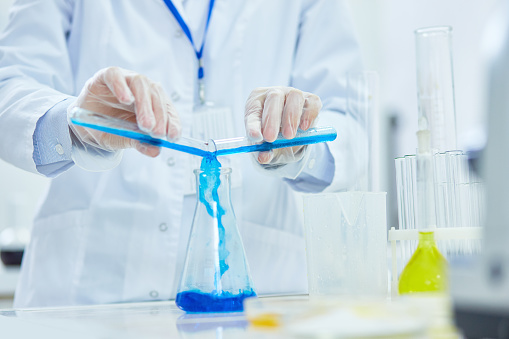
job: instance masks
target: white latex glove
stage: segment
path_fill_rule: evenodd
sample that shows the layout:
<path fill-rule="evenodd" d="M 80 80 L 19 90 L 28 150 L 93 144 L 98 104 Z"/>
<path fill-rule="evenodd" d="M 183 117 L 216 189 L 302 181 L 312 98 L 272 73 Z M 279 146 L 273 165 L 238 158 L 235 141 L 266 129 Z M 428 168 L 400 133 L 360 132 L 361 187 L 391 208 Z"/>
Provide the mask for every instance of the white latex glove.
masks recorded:
<path fill-rule="evenodd" d="M 252 91 L 246 103 L 245 110 L 245 126 L 248 137 L 255 142 L 263 141 L 272 142 L 278 137 L 279 132 L 287 139 L 291 139 L 295 137 L 298 128 L 305 130 L 313 126 L 322 106 L 320 98 L 316 95 L 298 90 L 290 87 L 269 87 L 267 88 L 258 88 Z M 261 152 L 256 155 L 258 162 L 263 165 L 278 165 L 296 162 L 303 158 L 306 146 L 296 146 L 287 148 L 273 150 L 268 152 Z"/>
<path fill-rule="evenodd" d="M 178 114 L 171 102 L 160 85 L 153 82 L 146 77 L 134 72 L 115 67 L 109 67 L 99 71 L 87 81 L 76 101 L 68 109 L 68 115 L 74 107 L 80 107 L 89 110 L 132 122 L 137 122 L 140 129 L 155 137 L 173 139 L 179 138 L 181 131 L 181 127 Z M 135 148 L 140 152 L 151 157 L 156 157 L 160 152 L 160 148 L 152 145 L 142 143 L 138 141 L 78 126 L 69 123 L 70 132 L 73 145 L 73 155 L 73 160 L 98 157 L 108 158 L 116 151 L 127 148 Z"/>

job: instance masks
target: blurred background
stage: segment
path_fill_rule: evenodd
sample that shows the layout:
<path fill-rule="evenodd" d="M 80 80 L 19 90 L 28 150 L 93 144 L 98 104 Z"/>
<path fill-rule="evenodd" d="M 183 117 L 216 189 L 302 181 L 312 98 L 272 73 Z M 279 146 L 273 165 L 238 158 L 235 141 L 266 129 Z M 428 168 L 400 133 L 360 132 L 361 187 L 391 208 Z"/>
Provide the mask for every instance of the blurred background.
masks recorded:
<path fill-rule="evenodd" d="M 484 114 L 484 81 L 485 75 L 481 45 L 484 29 L 497 0 L 478 1 L 474 0 L 347 0 L 353 17 L 367 69 L 377 71 L 380 77 L 379 103 L 380 125 L 380 163 L 375 166 L 380 169 L 379 174 L 380 190 L 388 192 L 388 227 L 397 226 L 397 212 L 394 182 L 394 157 L 409 154 L 414 154 L 416 146 L 417 112 L 414 29 L 438 25 L 448 25 L 453 27 L 453 51 L 458 137 L 458 147 L 463 148 L 470 143 L 471 136 L 482 126 Z M 29 227 L 38 203 L 45 193 L 50 180 L 40 176 L 24 172 L 0 160 L 0 230 L 17 225 Z M 9 8 L 14 0 L 0 0 L 0 31 L 7 25 Z M 0 296 L 2 293 L 2 277 L 0 273 Z"/>

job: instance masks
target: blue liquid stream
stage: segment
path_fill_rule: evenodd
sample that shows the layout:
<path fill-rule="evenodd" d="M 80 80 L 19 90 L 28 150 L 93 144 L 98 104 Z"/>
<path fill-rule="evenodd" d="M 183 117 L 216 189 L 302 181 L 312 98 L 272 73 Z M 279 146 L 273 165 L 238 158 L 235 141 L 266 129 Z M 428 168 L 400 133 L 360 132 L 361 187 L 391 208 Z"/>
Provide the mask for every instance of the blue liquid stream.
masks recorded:
<path fill-rule="evenodd" d="M 221 165 L 215 156 L 208 156 L 203 158 L 200 168 L 203 172 L 204 175 L 200 174 L 199 180 L 200 180 L 199 198 L 206 208 L 209 215 L 217 219 L 218 227 L 218 235 L 219 239 L 218 250 L 220 274 L 220 278 L 228 270 L 229 266 L 226 262 L 229 252 L 225 247 L 225 229 L 221 219 L 225 215 L 225 210 L 221 204 L 218 194 L 218 189 L 220 185 L 220 169 Z M 214 211 L 214 204 L 216 208 Z"/>
<path fill-rule="evenodd" d="M 204 293 L 197 290 L 178 293 L 176 297 L 176 303 L 179 308 L 188 312 L 239 312 L 243 311 L 243 300 L 250 297 L 255 297 L 256 293 L 251 289 L 245 291 L 241 291 L 237 294 L 233 294 L 229 292 L 221 292 L 220 294 L 214 293 Z"/>

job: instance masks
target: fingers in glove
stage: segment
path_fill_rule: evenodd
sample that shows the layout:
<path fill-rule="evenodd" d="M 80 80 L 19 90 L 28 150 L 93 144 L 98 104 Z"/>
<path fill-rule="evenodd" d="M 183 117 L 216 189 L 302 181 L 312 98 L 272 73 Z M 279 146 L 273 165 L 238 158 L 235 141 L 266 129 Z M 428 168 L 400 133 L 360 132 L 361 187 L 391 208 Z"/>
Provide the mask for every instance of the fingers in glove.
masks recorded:
<path fill-rule="evenodd" d="M 145 143 L 137 142 L 135 146 L 136 150 L 145 155 L 153 158 L 157 157 L 160 153 L 160 148 L 156 146 L 150 145 Z"/>
<path fill-rule="evenodd" d="M 127 78 L 128 84 L 135 98 L 135 112 L 138 125 L 142 130 L 152 135 L 156 126 L 156 119 L 152 107 L 152 103 L 151 86 L 148 80 L 145 76 L 137 74 L 138 75 L 131 76 Z"/>
<path fill-rule="evenodd" d="M 303 112 L 304 104 L 305 100 L 303 92 L 297 89 L 291 88 L 286 95 L 281 124 L 282 135 L 287 139 L 291 139 L 295 137 L 298 127 L 300 123 Z"/>
<path fill-rule="evenodd" d="M 259 152 L 257 159 L 260 164 L 266 164 L 270 163 L 274 156 L 274 152 L 273 151 L 269 151 L 267 152 Z"/>
<path fill-rule="evenodd" d="M 262 124 L 263 104 L 265 100 L 265 96 L 266 88 L 259 88 L 252 91 L 246 103 L 244 120 L 245 124 L 245 128 L 248 136 L 250 140 L 254 142 L 258 142 L 263 141 L 262 129 L 261 128 Z"/>
<path fill-rule="evenodd" d="M 296 162 L 303 158 L 306 146 L 293 146 L 295 147 L 290 147 L 272 150 L 268 152 L 261 152 L 257 154 L 257 159 L 260 164 L 283 164 Z"/>
<path fill-rule="evenodd" d="M 168 131 L 168 120 L 169 118 L 166 112 L 166 100 L 164 94 L 164 92 L 160 86 L 156 84 L 151 84 L 151 97 L 152 109 L 156 122 L 154 129 L 152 134 L 156 137 L 162 138 L 166 138 Z"/>
<path fill-rule="evenodd" d="M 165 106 L 165 110 L 168 118 L 167 125 L 168 123 L 167 131 L 168 129 L 168 139 L 171 140 L 175 140 L 179 138 L 180 138 L 182 131 L 181 124 L 178 112 L 177 111 L 169 99 L 168 98 Z"/>
<path fill-rule="evenodd" d="M 96 142 L 98 146 L 106 150 L 111 151 L 136 147 L 139 142 L 135 140 L 128 138 L 122 137 L 107 133 L 97 133 L 97 137 L 101 139 Z M 91 135 L 93 134 L 88 134 Z"/>
<path fill-rule="evenodd" d="M 280 88 L 270 88 L 267 92 L 263 108 L 261 129 L 264 140 L 268 142 L 272 142 L 276 140 L 280 130 L 282 113 L 285 101 L 285 95 L 284 91 Z"/>
<path fill-rule="evenodd" d="M 134 101 L 134 97 L 128 85 L 125 77 L 121 69 L 117 67 L 108 67 L 102 74 L 102 80 L 117 99 L 121 103 L 127 105 L 131 105 Z"/>
<path fill-rule="evenodd" d="M 305 100 L 302 114 L 299 127 L 303 130 L 307 130 L 309 127 L 313 126 L 316 119 L 322 107 L 322 104 L 320 99 L 317 95 L 309 93 L 304 93 Z"/>

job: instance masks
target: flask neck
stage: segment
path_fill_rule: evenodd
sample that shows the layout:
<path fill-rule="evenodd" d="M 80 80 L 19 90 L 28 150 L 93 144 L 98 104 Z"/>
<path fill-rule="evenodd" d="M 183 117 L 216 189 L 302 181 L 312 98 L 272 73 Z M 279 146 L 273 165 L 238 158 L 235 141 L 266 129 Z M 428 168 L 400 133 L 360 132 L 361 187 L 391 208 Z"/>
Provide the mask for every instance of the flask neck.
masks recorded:
<path fill-rule="evenodd" d="M 418 247 L 423 248 L 428 248 L 436 246 L 434 234 L 434 232 L 428 232 L 430 231 L 425 232 L 421 231 L 420 233 L 419 231 L 419 240 Z"/>

